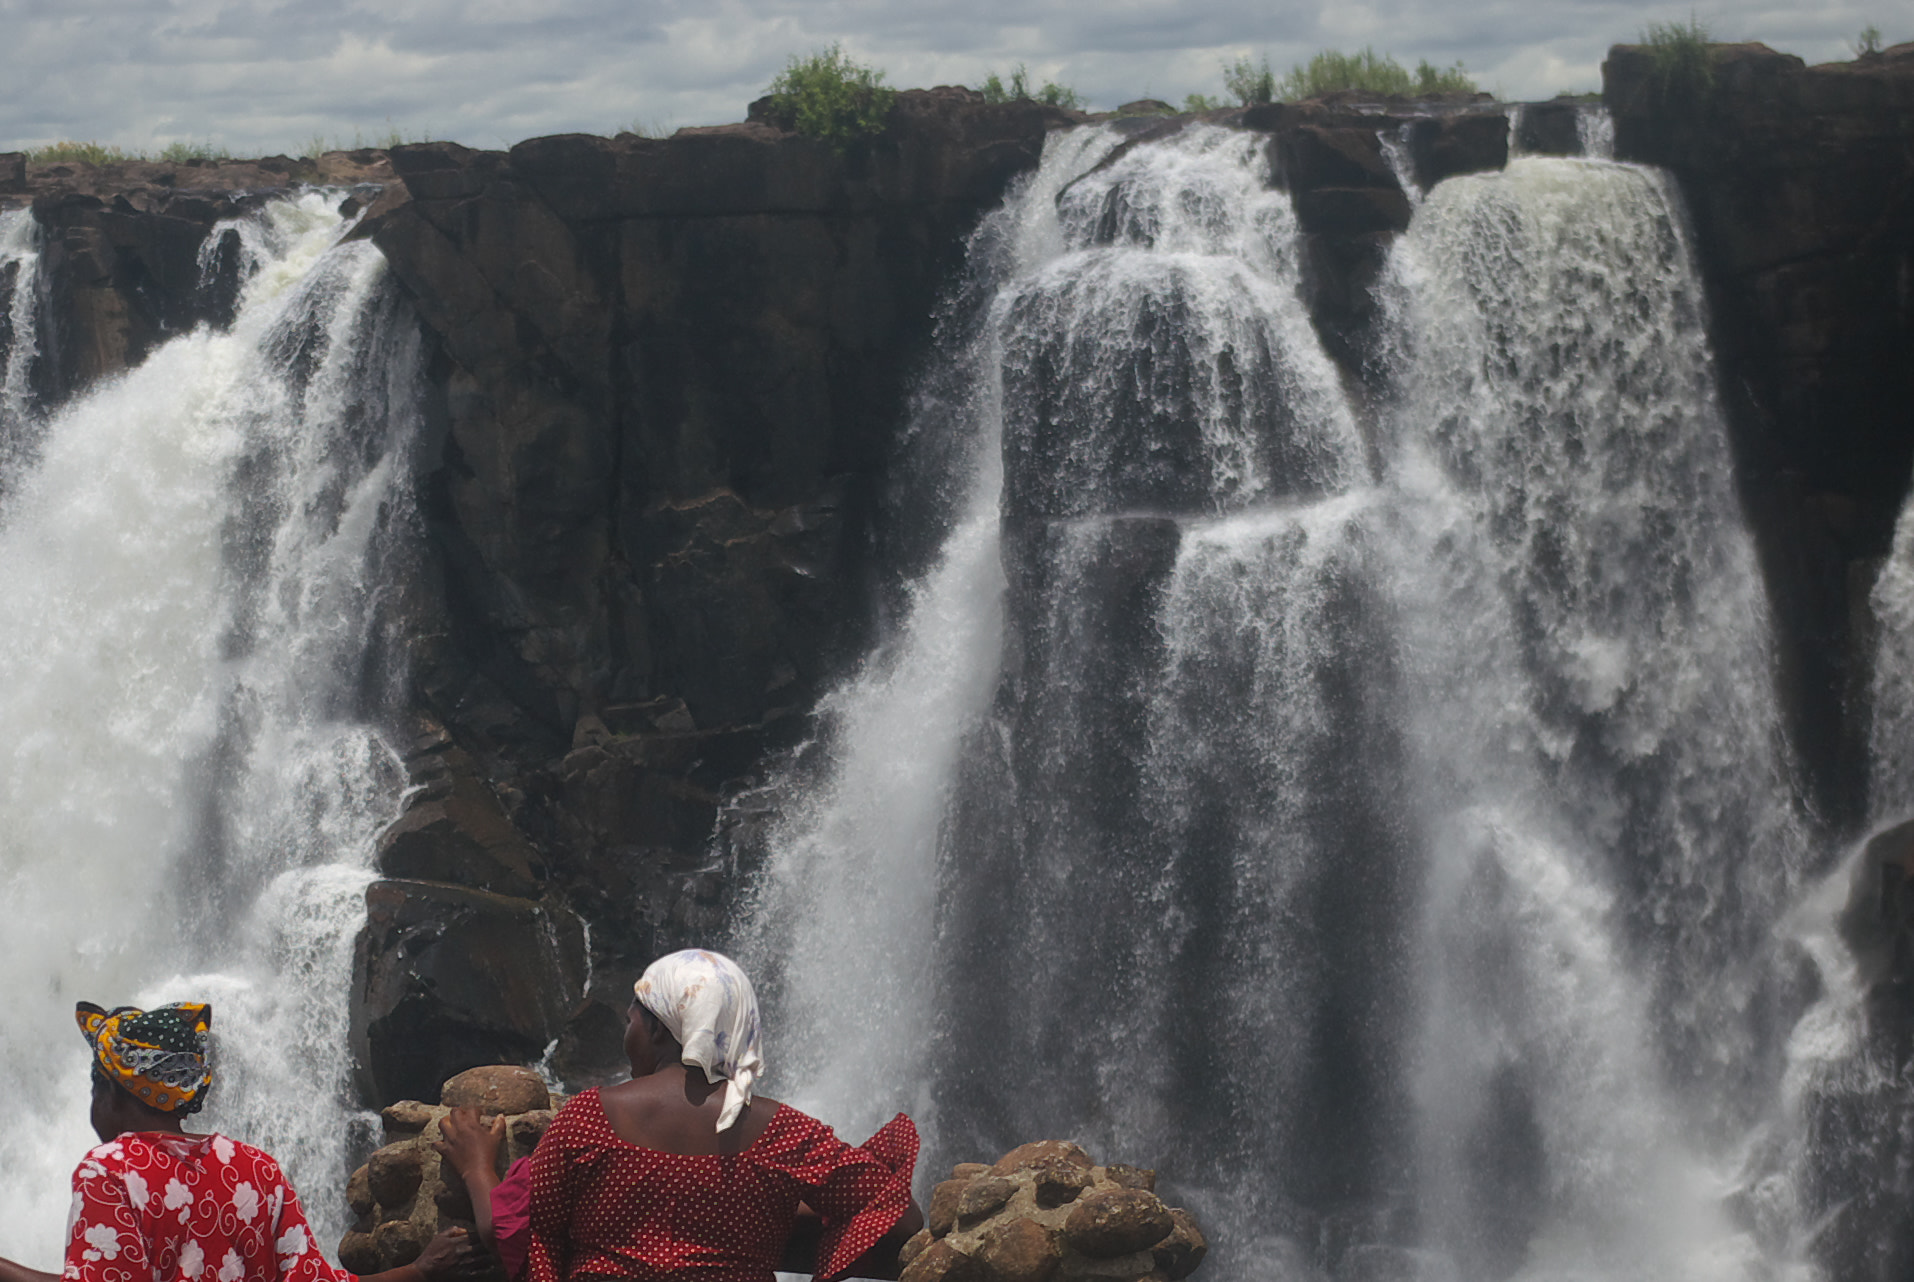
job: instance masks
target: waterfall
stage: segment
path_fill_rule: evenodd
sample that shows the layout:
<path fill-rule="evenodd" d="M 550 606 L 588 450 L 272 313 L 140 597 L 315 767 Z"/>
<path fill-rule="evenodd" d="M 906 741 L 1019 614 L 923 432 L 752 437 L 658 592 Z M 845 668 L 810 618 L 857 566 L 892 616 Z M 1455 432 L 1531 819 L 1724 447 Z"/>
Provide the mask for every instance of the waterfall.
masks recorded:
<path fill-rule="evenodd" d="M 0 493 L 37 444 L 39 416 L 35 395 L 34 379 L 41 356 L 39 338 L 42 307 L 39 266 L 40 230 L 29 209 L 0 213 Z"/>
<path fill-rule="evenodd" d="M 1402 393 L 1395 426 L 1405 517 L 1399 585 L 1412 686 L 1425 694 L 1420 808 L 1430 828 L 1423 1048 L 1417 1088 L 1427 1206 L 1467 1266 L 1548 1276 L 1597 1269 L 1736 1278 L 1762 1245 L 1741 1241 L 1718 1209 L 1749 1131 L 1769 1121 L 1782 1053 L 1769 1031 L 1792 960 L 1772 939 L 1809 856 L 1781 750 L 1762 589 L 1732 491 L 1727 443 L 1705 347 L 1700 286 L 1666 179 L 1636 168 L 1527 158 L 1499 175 L 1452 180 L 1430 195 L 1394 257 Z"/>
<path fill-rule="evenodd" d="M 1215 1278 L 1705 1278 L 1813 1277 L 1802 1196 L 1804 1056 L 1838 1054 L 1841 1040 L 1801 977 L 1836 954 L 1777 711 L 1764 593 L 1736 500 L 1684 213 L 1662 175 L 1602 160 L 1513 159 L 1506 172 L 1447 180 L 1425 193 L 1385 272 L 1378 407 L 1352 406 L 1300 303 L 1300 232 L 1253 136 L 1206 126 L 1130 143 L 1103 127 L 1052 138 L 1041 169 L 972 250 L 982 316 L 925 387 L 972 389 L 941 421 L 961 421 L 976 452 L 973 485 L 903 628 L 827 706 L 824 730 L 754 802 L 775 813 L 739 944 L 767 981 L 777 1089 L 853 1132 L 915 1102 L 931 1121 L 926 1176 L 1037 1137 L 1075 1137 L 1105 1159 L 1149 1163 L 1210 1227 Z"/>
<path fill-rule="evenodd" d="M 335 1242 L 344 1220 L 336 1190 L 355 1136 L 345 1101 L 350 964 L 377 830 L 395 814 L 405 774 L 381 730 L 402 674 L 385 628 L 412 519 L 406 495 L 418 400 L 419 335 L 368 242 L 342 243 L 337 193 L 311 192 L 269 203 L 247 233 L 260 247 L 230 332 L 198 331 L 165 344 L 142 365 L 45 417 L 36 459 L 13 479 L 0 512 L 1 682 L 10 734 L 0 757 L 0 863 L 12 925 L 1 948 L 18 997 L 0 1050 L 16 1095 L 16 1118 L 0 1142 L 0 1180 L 13 1213 L 0 1233 L 0 1253 L 44 1268 L 58 1259 L 71 1168 L 88 1146 L 88 1070 L 71 1014 L 75 999 L 148 1005 L 195 996 L 212 1001 L 218 1077 L 202 1123 L 273 1151 L 303 1193 L 322 1241 Z"/>

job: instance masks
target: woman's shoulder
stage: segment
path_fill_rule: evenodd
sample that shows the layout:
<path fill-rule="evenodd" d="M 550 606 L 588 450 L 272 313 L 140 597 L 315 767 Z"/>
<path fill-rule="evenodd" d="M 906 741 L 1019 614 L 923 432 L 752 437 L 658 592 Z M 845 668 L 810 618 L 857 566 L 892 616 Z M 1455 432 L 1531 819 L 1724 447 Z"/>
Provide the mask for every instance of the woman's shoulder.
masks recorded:
<path fill-rule="evenodd" d="M 847 1148 L 829 1125 L 791 1105 L 767 1099 L 753 1101 L 753 1107 L 765 1105 L 771 1114 L 762 1129 L 747 1151 L 774 1165 L 802 1164 L 810 1165 L 839 1150 Z"/>
<path fill-rule="evenodd" d="M 571 1097 L 557 1112 L 548 1126 L 545 1135 L 556 1137 L 556 1142 L 571 1144 L 597 1141 L 610 1133 L 609 1119 L 601 1101 L 599 1088 L 589 1088 Z"/>

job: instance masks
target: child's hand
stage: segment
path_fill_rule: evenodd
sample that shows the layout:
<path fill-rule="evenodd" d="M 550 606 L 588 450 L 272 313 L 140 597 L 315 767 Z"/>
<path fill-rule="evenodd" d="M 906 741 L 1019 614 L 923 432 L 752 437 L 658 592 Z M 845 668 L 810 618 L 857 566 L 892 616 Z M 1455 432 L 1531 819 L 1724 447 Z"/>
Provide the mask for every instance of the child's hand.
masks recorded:
<path fill-rule="evenodd" d="M 495 1115 L 487 1122 L 481 1122 L 477 1108 L 461 1107 L 452 1110 L 440 1123 L 441 1139 L 434 1142 L 434 1149 L 457 1170 L 462 1178 L 470 1179 L 474 1175 L 490 1176 L 495 1183 L 497 1158 L 504 1137 L 506 1121 L 504 1115 Z"/>

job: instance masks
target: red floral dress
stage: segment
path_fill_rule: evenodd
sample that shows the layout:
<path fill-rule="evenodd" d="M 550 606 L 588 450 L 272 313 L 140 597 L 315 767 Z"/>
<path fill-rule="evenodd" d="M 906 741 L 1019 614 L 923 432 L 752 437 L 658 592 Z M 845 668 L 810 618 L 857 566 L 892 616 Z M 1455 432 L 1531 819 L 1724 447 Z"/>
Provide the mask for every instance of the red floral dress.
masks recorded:
<path fill-rule="evenodd" d="M 186 1136 L 167 1133 L 127 1133 L 90 1151 L 75 1170 L 71 1221 L 62 1277 L 68 1282 L 349 1282 L 354 1276 L 328 1263 L 320 1252 L 295 1194 L 274 1159 L 263 1151 L 220 1135 Z"/>
<path fill-rule="evenodd" d="M 901 1114 L 859 1148 L 842 1143 L 830 1128 L 789 1106 L 781 1106 L 759 1138 L 736 1155 L 677 1155 L 629 1144 L 614 1133 L 594 1089 L 576 1096 L 553 1121 L 530 1160 L 531 1214 L 527 1282 L 563 1282 L 588 1277 L 657 1282 L 694 1278 L 698 1282 L 770 1282 L 792 1229 L 799 1202 L 807 1203 L 823 1221 L 816 1278 L 834 1282 L 898 1222 L 908 1208 L 919 1137 L 909 1119 Z"/>

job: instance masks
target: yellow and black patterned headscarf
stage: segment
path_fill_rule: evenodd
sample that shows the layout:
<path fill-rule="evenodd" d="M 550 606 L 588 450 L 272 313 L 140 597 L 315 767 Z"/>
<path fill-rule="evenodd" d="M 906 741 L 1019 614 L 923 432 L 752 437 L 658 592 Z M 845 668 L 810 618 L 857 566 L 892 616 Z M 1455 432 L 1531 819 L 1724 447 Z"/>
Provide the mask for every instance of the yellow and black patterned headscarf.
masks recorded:
<path fill-rule="evenodd" d="M 177 1003 L 147 1011 L 134 1007 L 118 1007 L 110 1011 L 83 1001 L 76 1006 L 76 1021 L 94 1052 L 96 1072 L 143 1103 L 163 1111 L 187 1114 L 198 1112 L 212 1076 L 207 1057 L 210 1005 L 202 1003 Z"/>

